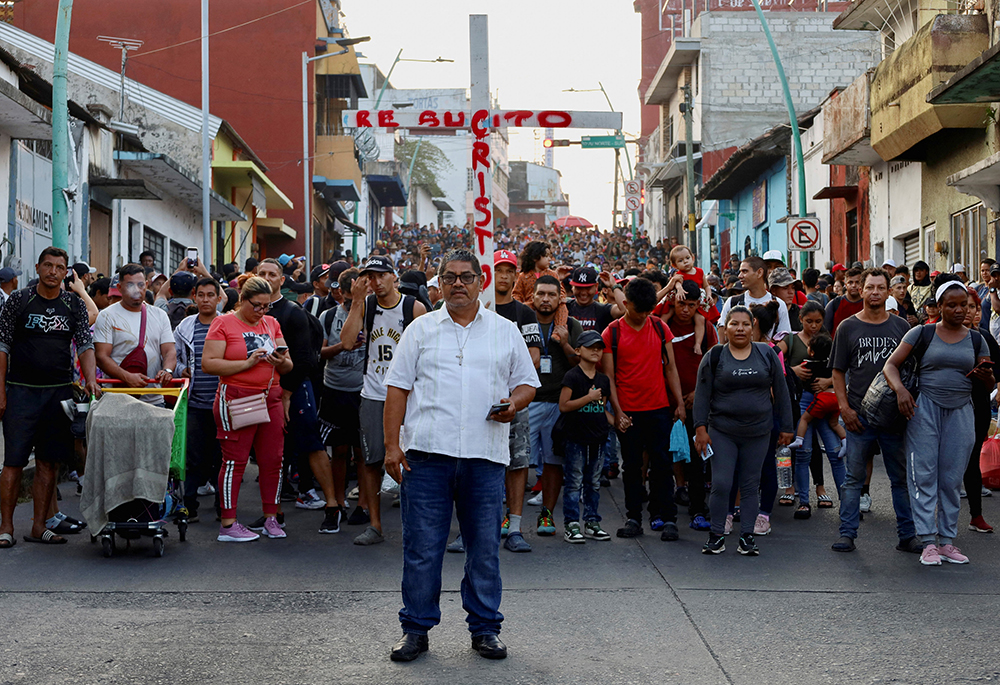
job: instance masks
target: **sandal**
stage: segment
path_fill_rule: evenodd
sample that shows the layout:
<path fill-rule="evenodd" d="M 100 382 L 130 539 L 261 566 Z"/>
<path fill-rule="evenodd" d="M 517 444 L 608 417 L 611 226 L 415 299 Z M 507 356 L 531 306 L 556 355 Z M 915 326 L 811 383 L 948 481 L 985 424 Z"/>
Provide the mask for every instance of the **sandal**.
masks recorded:
<path fill-rule="evenodd" d="M 807 503 L 802 503 L 796 510 L 793 515 L 793 518 L 800 520 L 809 519 L 811 516 L 811 506 Z"/>
<path fill-rule="evenodd" d="M 778 502 L 780 506 L 794 506 L 795 498 L 793 494 L 783 493 L 779 498 L 779 502 Z"/>
<path fill-rule="evenodd" d="M 14 546 L 17 543 L 12 534 L 8 533 L 2 533 L 0 536 L 0 549 L 8 549 Z"/>
<path fill-rule="evenodd" d="M 53 545 L 65 544 L 69 541 L 65 538 L 57 535 L 50 530 L 46 529 L 41 536 L 37 538 L 29 535 L 24 535 L 23 538 L 25 542 Z"/>
<path fill-rule="evenodd" d="M 828 495 L 818 495 L 818 508 L 833 508 L 834 504 L 832 498 Z"/>

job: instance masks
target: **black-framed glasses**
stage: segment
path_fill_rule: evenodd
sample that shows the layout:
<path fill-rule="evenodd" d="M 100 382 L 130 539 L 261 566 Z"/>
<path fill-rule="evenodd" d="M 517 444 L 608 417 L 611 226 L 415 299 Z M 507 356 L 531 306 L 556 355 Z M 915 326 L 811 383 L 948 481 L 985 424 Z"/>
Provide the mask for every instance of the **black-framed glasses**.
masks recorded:
<path fill-rule="evenodd" d="M 479 275 L 472 272 L 465 272 L 459 275 L 449 272 L 440 275 L 439 279 L 442 284 L 453 285 L 456 281 L 460 279 L 462 283 L 468 285 L 473 283 Z"/>
<path fill-rule="evenodd" d="M 249 303 L 255 312 L 266 313 L 270 311 L 273 307 L 273 303 L 269 302 L 262 305 L 253 303 L 251 300 Z"/>

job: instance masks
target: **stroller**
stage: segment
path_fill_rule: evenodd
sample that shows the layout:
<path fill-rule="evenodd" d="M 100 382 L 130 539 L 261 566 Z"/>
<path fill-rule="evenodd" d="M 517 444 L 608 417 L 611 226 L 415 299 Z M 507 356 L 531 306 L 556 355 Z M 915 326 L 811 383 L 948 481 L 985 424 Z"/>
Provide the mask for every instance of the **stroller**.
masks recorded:
<path fill-rule="evenodd" d="M 165 539 L 169 533 L 167 526 L 171 521 L 176 525 L 179 541 L 185 542 L 188 525 L 187 512 L 183 505 L 186 462 L 186 432 L 188 380 L 183 379 L 155 391 L 173 401 L 172 423 L 173 427 L 168 469 L 163 468 L 166 446 L 159 444 L 147 458 L 155 463 L 152 469 L 141 463 L 148 450 L 140 450 L 131 466 L 144 473 L 124 492 L 87 493 L 88 487 L 104 476 L 104 464 L 91 465 L 84 483 L 81 507 L 99 523 L 103 524 L 90 540 L 95 543 L 99 538 L 105 558 L 112 557 L 118 550 L 117 539 L 124 539 L 129 550 L 132 541 L 151 536 L 154 556 L 163 557 Z M 101 416 L 101 399 L 91 411 L 88 420 L 88 437 L 100 435 L 95 452 L 102 454 L 100 446 L 114 440 L 116 433 L 139 436 L 148 431 L 145 425 L 130 426 L 127 420 L 124 425 L 112 427 L 105 424 L 120 423 L 116 417 Z M 149 389 L 124 387 L 117 381 L 102 378 L 103 392 L 110 395 L 136 395 L 151 394 Z M 156 469 L 167 478 L 165 483 L 147 472 Z M 149 432 L 158 426 L 163 431 L 163 416 L 158 416 L 155 426 L 148 426 Z M 133 404 L 132 411 L 148 412 L 152 409 Z M 115 399 L 116 405 L 128 406 Z"/>

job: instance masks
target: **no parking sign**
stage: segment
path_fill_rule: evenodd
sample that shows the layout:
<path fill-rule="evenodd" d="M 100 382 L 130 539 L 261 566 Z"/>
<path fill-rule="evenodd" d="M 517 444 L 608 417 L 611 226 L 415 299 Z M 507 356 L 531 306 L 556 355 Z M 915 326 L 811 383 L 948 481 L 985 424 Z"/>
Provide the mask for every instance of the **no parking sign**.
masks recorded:
<path fill-rule="evenodd" d="M 820 222 L 818 218 L 812 217 L 789 217 L 787 224 L 789 228 L 788 241 L 789 250 L 796 251 L 818 251 L 820 247 Z"/>

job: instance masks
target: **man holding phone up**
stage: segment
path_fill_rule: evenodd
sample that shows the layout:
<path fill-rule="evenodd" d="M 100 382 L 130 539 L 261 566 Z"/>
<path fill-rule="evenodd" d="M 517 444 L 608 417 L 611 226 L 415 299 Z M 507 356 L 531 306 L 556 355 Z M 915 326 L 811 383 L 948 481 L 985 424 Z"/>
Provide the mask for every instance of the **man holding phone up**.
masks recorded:
<path fill-rule="evenodd" d="M 446 307 L 414 320 L 400 338 L 387 377 L 384 416 L 385 465 L 389 474 L 400 483 L 404 565 L 402 583 L 403 607 L 399 614 L 403 635 L 390 654 L 393 661 L 412 661 L 428 648 L 427 632 L 439 623 L 442 564 L 454 506 L 456 510 L 467 556 L 462 597 L 474 649 L 484 658 L 504 659 L 507 649 L 498 637 L 503 617 L 499 611 L 501 588 L 499 561 L 500 525 L 503 514 L 502 492 L 509 455 L 509 423 L 530 403 L 539 384 L 530 354 L 516 325 L 482 306 L 478 299 L 483 283 L 482 269 L 475 255 L 464 249 L 450 251 L 443 259 L 439 275 Z M 405 416 L 407 453 L 402 452 L 400 431 Z M 501 403 L 507 407 L 494 413 L 490 410 Z"/>

